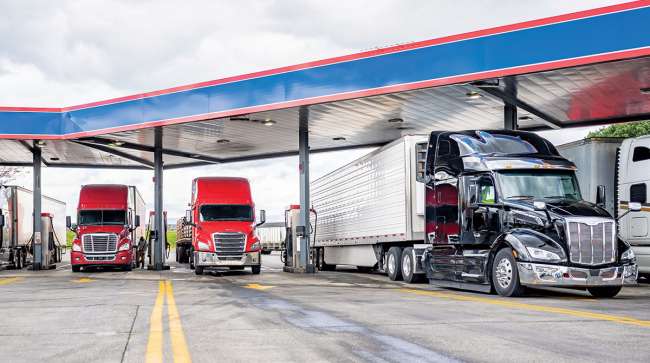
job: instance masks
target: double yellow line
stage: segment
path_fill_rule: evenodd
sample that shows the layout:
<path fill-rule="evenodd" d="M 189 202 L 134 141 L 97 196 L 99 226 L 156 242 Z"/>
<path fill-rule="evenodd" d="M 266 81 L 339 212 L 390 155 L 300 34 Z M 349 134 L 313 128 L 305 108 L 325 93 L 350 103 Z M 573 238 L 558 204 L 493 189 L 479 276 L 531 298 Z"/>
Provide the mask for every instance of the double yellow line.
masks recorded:
<path fill-rule="evenodd" d="M 173 289 L 171 281 L 159 281 L 159 291 L 151 314 L 149 336 L 145 360 L 148 363 L 158 363 L 163 362 L 163 335 L 164 331 L 163 324 L 163 308 L 165 297 L 167 301 L 167 311 L 173 358 L 174 363 L 180 363 L 191 362 L 191 358 L 182 327 L 180 318 L 173 293 Z"/>

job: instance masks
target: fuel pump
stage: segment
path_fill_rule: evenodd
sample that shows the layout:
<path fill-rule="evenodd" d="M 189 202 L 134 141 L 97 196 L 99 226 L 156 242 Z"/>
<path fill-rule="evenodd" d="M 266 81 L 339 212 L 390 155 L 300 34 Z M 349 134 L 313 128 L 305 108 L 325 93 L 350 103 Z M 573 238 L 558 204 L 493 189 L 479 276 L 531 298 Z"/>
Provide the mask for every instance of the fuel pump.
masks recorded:
<path fill-rule="evenodd" d="M 301 247 L 301 241 L 306 235 L 305 226 L 300 225 L 300 205 L 290 205 L 285 211 L 285 226 L 286 230 L 284 246 L 282 253 L 282 257 L 284 264 L 284 272 L 302 272 L 313 266 L 314 259 L 312 246 L 316 236 L 316 231 L 315 226 L 317 222 L 317 214 L 314 209 L 310 209 L 310 224 L 310 233 L 309 250 L 308 257 L 309 261 L 308 266 L 302 266 L 300 259 Z"/>
<path fill-rule="evenodd" d="M 55 264 L 61 262 L 62 259 L 63 247 L 55 231 L 53 224 L 53 216 L 48 213 L 41 213 L 41 224 L 42 228 L 41 237 L 41 243 L 44 248 L 42 248 L 42 269 L 52 269 L 57 268 Z"/>

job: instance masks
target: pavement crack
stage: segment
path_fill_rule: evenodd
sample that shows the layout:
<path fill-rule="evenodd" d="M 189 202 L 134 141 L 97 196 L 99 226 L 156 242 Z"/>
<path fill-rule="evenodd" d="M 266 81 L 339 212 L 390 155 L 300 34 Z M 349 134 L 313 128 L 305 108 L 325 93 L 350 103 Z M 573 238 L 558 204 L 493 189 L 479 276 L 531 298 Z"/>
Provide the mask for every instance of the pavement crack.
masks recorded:
<path fill-rule="evenodd" d="M 132 322 L 127 338 L 121 358 L 121 362 L 123 363 L 125 359 L 128 347 L 134 328 L 135 322 L 136 322 L 140 306 L 141 305 L 136 305 L 136 309 Z"/>

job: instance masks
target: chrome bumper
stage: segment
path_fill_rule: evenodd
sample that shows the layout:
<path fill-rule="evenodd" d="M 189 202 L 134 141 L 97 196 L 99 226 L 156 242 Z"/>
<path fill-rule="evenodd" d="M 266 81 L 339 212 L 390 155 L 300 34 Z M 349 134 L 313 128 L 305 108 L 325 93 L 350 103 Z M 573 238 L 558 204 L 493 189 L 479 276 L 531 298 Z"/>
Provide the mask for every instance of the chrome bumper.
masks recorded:
<path fill-rule="evenodd" d="M 260 265 L 260 252 L 256 252 L 244 253 L 240 259 L 235 259 L 222 257 L 220 258 L 216 253 L 206 252 L 195 252 L 195 261 L 196 265 L 208 267 L 212 266 L 216 267 L 223 266 L 225 267 L 230 266 L 243 266 Z"/>
<path fill-rule="evenodd" d="M 632 285 L 636 284 L 638 272 L 637 265 L 630 265 L 604 268 L 600 269 L 593 269 L 572 267 L 522 262 L 518 262 L 517 264 L 521 284 L 531 286 L 583 287 L 598 286 L 609 286 Z"/>

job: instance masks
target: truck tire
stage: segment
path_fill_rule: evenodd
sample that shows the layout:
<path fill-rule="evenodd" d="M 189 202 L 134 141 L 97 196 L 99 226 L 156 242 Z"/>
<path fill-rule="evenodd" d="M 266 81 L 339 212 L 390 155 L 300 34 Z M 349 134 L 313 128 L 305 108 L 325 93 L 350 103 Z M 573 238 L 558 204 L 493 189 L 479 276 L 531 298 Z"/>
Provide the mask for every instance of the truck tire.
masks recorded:
<path fill-rule="evenodd" d="M 253 265 L 252 267 L 251 265 L 251 270 L 254 275 L 260 274 L 261 270 L 261 265 Z"/>
<path fill-rule="evenodd" d="M 493 287 L 500 296 L 509 297 L 513 297 L 522 296 L 525 292 L 525 287 L 520 283 L 516 261 L 512 254 L 512 248 L 503 248 L 497 252 L 492 265 L 491 274 Z"/>
<path fill-rule="evenodd" d="M 73 265 L 71 266 L 72 272 L 76 273 L 81 271 L 81 267 L 79 266 Z"/>
<path fill-rule="evenodd" d="M 19 269 L 18 270 L 23 268 L 22 254 L 20 250 L 16 249 L 14 253 L 14 265 L 15 269 Z"/>
<path fill-rule="evenodd" d="M 622 287 L 623 286 L 599 286 L 597 287 L 591 287 L 587 288 L 591 295 L 595 297 L 602 298 L 610 298 L 614 297 L 621 291 Z"/>
<path fill-rule="evenodd" d="M 190 264 L 190 268 L 191 270 L 195 268 L 195 264 L 194 261 L 195 255 L 193 249 L 194 248 L 190 249 L 190 256 L 188 256 L 189 264 Z"/>
<path fill-rule="evenodd" d="M 176 261 L 177 263 L 181 263 L 182 257 L 182 251 L 181 247 L 177 245 L 176 248 Z"/>
<path fill-rule="evenodd" d="M 415 265 L 413 257 L 413 247 L 408 247 L 403 250 L 402 254 L 401 269 L 403 281 L 409 283 L 413 283 L 418 281 L 418 276 L 415 272 Z"/>
<path fill-rule="evenodd" d="M 198 275 L 203 275 L 204 270 L 203 266 L 195 266 L 194 271 L 195 269 L 195 274 Z"/>
<path fill-rule="evenodd" d="M 132 271 L 133 267 L 133 264 L 131 263 L 125 266 L 124 266 L 123 270 L 128 272 Z"/>
<path fill-rule="evenodd" d="M 392 281 L 398 281 L 402 279 L 401 263 L 402 261 L 401 256 L 402 258 L 402 249 L 399 247 L 391 247 L 388 251 L 386 270 L 387 274 Z"/>

